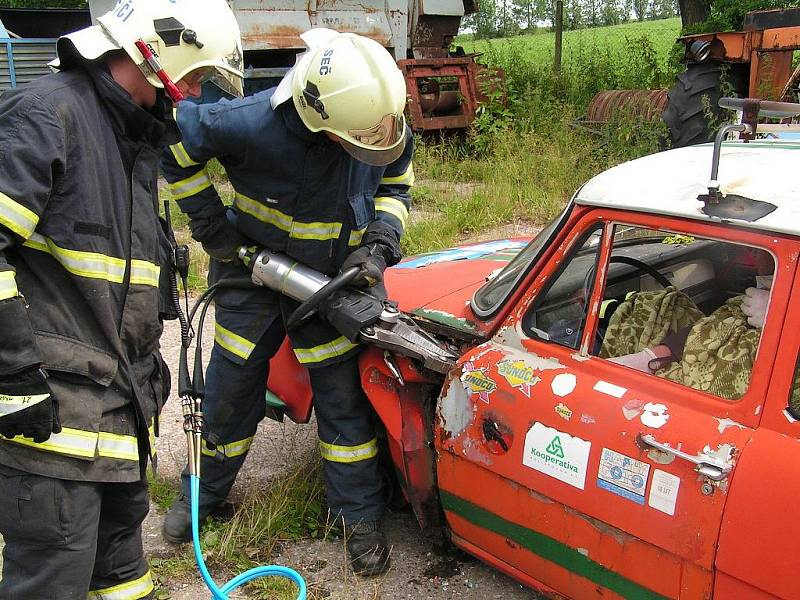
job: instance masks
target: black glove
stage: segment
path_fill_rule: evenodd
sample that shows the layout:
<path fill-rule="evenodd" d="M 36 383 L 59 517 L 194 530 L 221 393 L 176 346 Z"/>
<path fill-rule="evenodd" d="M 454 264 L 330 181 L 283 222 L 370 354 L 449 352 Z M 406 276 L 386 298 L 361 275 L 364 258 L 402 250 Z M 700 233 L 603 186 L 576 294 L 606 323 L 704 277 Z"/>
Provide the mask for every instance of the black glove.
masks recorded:
<path fill-rule="evenodd" d="M 229 262 L 237 258 L 237 251 L 239 247 L 248 245 L 249 241 L 227 218 L 223 216 L 218 222 L 214 232 L 210 235 L 201 240 L 203 248 L 212 258 L 222 262 Z"/>
<path fill-rule="evenodd" d="M 383 281 L 383 272 L 387 266 L 386 251 L 381 243 L 373 243 L 358 248 L 347 257 L 341 267 L 340 271 L 343 272 L 350 268 L 355 267 L 359 267 L 359 273 L 350 285 L 357 287 L 372 287 Z"/>
<path fill-rule="evenodd" d="M 59 433 L 61 429 L 57 400 L 52 394 L 46 380 L 46 373 L 40 368 L 34 367 L 0 379 L 0 435 L 10 438 L 20 435 L 39 443 L 46 441 L 52 433 Z"/>
<path fill-rule="evenodd" d="M 344 289 L 339 291 L 331 298 L 323 302 L 319 309 L 319 314 L 340 333 L 353 342 L 357 342 L 362 328 L 372 325 L 379 319 L 383 310 L 383 303 L 381 299 L 373 295 L 371 290 L 367 292 L 351 289 Z"/>

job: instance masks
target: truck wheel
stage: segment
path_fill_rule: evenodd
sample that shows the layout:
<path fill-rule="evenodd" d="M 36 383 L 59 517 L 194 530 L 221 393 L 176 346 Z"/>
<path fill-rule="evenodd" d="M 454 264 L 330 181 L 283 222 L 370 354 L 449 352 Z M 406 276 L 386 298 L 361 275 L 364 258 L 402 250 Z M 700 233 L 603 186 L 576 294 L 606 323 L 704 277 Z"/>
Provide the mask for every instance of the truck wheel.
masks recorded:
<path fill-rule="evenodd" d="M 742 90 L 742 70 L 734 66 L 713 62 L 687 64 L 685 72 L 679 74 L 675 83 L 668 93 L 668 104 L 662 116 L 669 129 L 673 148 L 682 147 L 707 142 L 713 139 L 715 133 L 709 121 L 718 119 L 723 111 L 718 105 L 723 85 L 723 72 L 725 81 L 738 95 Z"/>

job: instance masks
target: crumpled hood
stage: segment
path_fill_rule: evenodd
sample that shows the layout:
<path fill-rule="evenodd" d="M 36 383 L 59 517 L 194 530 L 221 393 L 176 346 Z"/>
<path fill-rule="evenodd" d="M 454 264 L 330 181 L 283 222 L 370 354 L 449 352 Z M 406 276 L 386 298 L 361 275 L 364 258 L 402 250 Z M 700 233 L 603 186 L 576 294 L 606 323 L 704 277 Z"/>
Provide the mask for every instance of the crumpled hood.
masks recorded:
<path fill-rule="evenodd" d="M 476 333 L 475 318 L 468 304 L 475 291 L 486 282 L 487 277 L 500 270 L 529 242 L 529 238 L 514 238 L 466 245 L 409 257 L 385 272 L 385 282 L 390 300 L 398 302 L 401 310 L 443 325 L 455 328 L 467 333 Z"/>

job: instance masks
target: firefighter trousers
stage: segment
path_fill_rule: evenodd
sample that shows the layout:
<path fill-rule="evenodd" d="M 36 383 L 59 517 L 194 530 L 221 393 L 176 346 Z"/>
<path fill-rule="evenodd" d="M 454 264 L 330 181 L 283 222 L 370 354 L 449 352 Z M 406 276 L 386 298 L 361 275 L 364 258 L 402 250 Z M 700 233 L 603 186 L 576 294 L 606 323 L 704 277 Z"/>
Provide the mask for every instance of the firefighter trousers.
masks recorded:
<path fill-rule="evenodd" d="M 141 524 L 150 508 L 146 481 L 131 483 L 110 483 L 61 480 L 32 474 L 0 465 L 0 531 L 5 542 L 0 597 L 4 600 L 133 600 L 153 597 L 153 580 L 143 553 L 141 537 Z"/>
<path fill-rule="evenodd" d="M 383 495 L 372 409 L 361 387 L 356 355 L 340 363 L 309 369 L 329 508 L 333 517 L 342 517 L 348 522 L 379 520 L 383 512 Z M 252 443 L 259 422 L 264 418 L 266 410 L 266 383 L 269 372 L 269 361 L 277 352 L 285 336 L 282 321 L 278 318 L 267 329 L 244 364 L 236 364 L 224 355 L 215 343 L 205 378 L 206 386 L 203 408 L 206 431 L 201 459 L 200 514 L 208 514 L 226 499 Z M 183 495 L 189 496 L 189 474 L 185 470 L 182 477 Z"/>

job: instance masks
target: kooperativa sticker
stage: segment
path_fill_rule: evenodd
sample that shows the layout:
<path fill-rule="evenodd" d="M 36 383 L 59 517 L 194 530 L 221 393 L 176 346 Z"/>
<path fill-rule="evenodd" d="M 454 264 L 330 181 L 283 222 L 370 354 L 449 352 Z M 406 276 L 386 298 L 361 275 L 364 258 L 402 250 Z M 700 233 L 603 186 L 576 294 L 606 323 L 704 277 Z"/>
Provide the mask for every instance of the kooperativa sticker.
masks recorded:
<path fill-rule="evenodd" d="M 592 443 L 536 422 L 526 435 L 523 459 L 523 464 L 533 469 L 580 489 L 584 489 L 589 454 Z"/>

